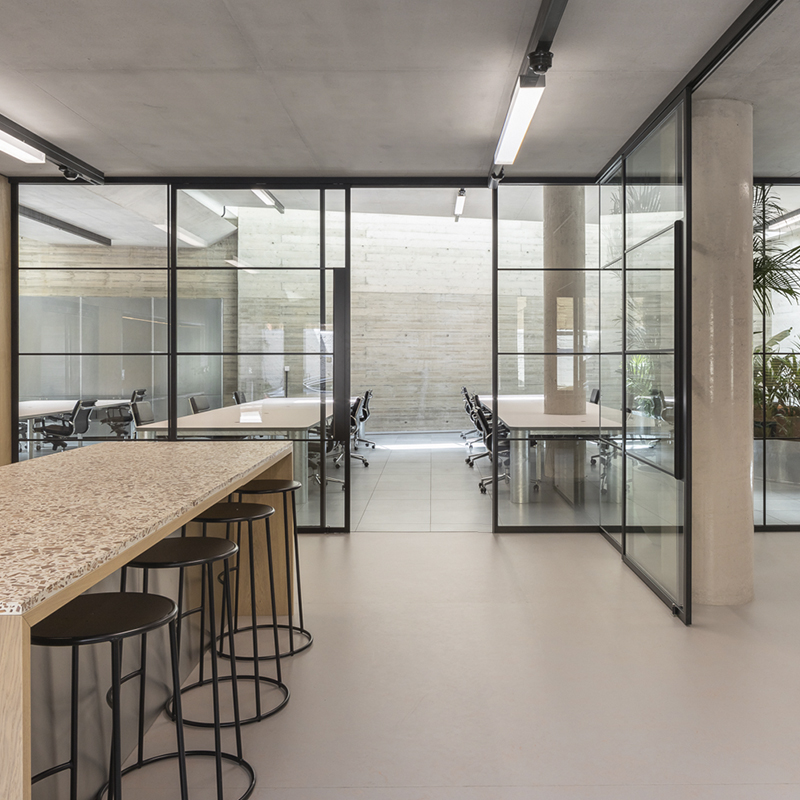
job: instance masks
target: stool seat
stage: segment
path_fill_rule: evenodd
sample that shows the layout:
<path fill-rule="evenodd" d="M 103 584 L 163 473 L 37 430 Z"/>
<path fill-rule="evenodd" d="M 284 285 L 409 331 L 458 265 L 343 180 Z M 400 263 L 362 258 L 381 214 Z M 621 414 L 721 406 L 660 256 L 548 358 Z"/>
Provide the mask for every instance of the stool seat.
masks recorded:
<path fill-rule="evenodd" d="M 240 494 L 254 494 L 277 493 L 289 492 L 294 491 L 302 487 L 301 483 L 293 480 L 271 479 L 256 479 L 244 485 L 236 491 Z"/>
<path fill-rule="evenodd" d="M 176 604 L 168 598 L 154 594 L 143 595 L 111 592 L 79 595 L 31 628 L 31 642 L 36 645 L 53 646 L 72 646 L 114 641 L 150 632 L 169 623 L 177 617 L 178 609 Z"/>
<path fill-rule="evenodd" d="M 266 518 L 273 515 L 276 511 L 270 506 L 265 504 L 243 503 L 218 503 L 205 510 L 194 519 L 195 522 L 218 523 L 229 523 L 246 522 Z"/>
<path fill-rule="evenodd" d="M 227 539 L 212 537 L 182 537 L 178 538 L 167 538 L 157 543 L 128 564 L 129 567 L 153 569 L 164 569 L 196 566 L 226 559 L 236 554 L 238 548 L 235 543 Z"/>

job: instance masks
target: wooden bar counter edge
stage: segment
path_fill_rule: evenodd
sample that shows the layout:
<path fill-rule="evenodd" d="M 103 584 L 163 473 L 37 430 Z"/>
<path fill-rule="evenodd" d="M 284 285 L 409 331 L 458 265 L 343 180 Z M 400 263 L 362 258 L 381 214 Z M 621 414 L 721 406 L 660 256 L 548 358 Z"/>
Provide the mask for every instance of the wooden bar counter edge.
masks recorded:
<path fill-rule="evenodd" d="M 31 800 L 30 693 L 30 627 L 89 588 L 247 482 L 256 478 L 292 479 L 292 442 L 239 441 L 235 442 L 107 442 L 0 468 L 0 799 L 5 800 Z M 283 540 L 282 506 L 271 495 L 258 499 L 277 508 L 272 521 L 273 548 Z M 276 592 L 282 590 L 276 575 Z"/>

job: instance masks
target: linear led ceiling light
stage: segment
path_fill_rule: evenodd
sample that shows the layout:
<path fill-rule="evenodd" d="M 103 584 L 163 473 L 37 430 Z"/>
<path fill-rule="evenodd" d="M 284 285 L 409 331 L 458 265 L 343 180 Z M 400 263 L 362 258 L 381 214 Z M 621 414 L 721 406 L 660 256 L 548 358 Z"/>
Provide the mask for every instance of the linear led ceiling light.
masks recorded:
<path fill-rule="evenodd" d="M 545 88 L 545 75 L 519 76 L 518 77 L 494 157 L 494 164 L 499 165 L 508 165 L 513 164 L 515 160 L 541 98 Z"/>
<path fill-rule="evenodd" d="M 568 0 L 542 0 L 524 58 L 515 83 L 510 103 L 495 152 L 493 164 L 489 174 L 489 188 L 496 188 L 503 176 L 503 165 L 513 165 L 545 89 L 545 74 L 552 67 L 553 57 L 551 47 Z M 502 168 L 497 171 L 493 170 L 496 165 Z"/>
<path fill-rule="evenodd" d="M 28 164 L 42 164 L 49 162 L 55 165 L 67 180 L 76 180 L 80 178 L 91 184 L 99 185 L 105 183 L 105 177 L 103 172 L 6 117 L 0 114 L 0 151 Z"/>
<path fill-rule="evenodd" d="M 463 213 L 465 204 L 465 200 L 466 192 L 465 188 L 461 188 L 458 193 L 456 198 L 454 211 L 455 221 L 457 222 L 459 218 Z"/>
<path fill-rule="evenodd" d="M 281 213 L 284 213 L 285 209 L 283 205 L 268 191 L 263 189 L 252 189 L 253 194 L 261 200 L 266 206 L 273 207 Z"/>
<path fill-rule="evenodd" d="M 800 223 L 800 209 L 799 209 L 783 215 L 767 226 L 769 230 L 775 230 L 793 226 Z"/>
<path fill-rule="evenodd" d="M 46 162 L 46 157 L 44 152 L 29 145 L 4 131 L 0 130 L 0 151 L 28 164 L 42 164 Z"/>

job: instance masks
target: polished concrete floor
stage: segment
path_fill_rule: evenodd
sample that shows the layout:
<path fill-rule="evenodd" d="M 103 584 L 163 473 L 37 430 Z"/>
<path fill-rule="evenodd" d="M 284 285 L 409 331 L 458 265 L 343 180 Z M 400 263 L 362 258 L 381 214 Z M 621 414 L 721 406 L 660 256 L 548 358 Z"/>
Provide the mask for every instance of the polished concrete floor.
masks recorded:
<path fill-rule="evenodd" d="M 492 485 L 483 495 L 478 486 L 480 479 L 491 476 L 492 468 L 488 458 L 478 458 L 471 469 L 464 461 L 471 452 L 457 432 L 453 433 L 369 434 L 376 448 L 361 446 L 357 452 L 368 460 L 369 467 L 354 458 L 351 467 L 351 530 L 381 532 L 464 531 L 491 532 Z M 597 525 L 599 515 L 601 466 L 589 466 L 590 457 L 598 451 L 594 444 L 586 444 L 586 466 L 585 499 L 577 505 L 571 504 L 556 492 L 551 480 L 542 480 L 539 491 L 531 491 L 529 504 L 511 503 L 509 484 L 503 480 L 499 487 L 499 521 L 501 525 Z M 343 520 L 343 498 L 340 485 L 331 483 L 327 487 L 328 521 Z M 300 524 L 319 524 L 319 489 L 312 486 L 308 506 L 298 510 Z M 608 514 L 618 514 L 618 510 L 611 510 L 612 496 L 608 494 L 603 497 Z M 329 461 L 329 475 L 343 478 L 342 470 L 331 469 Z M 486 452 L 482 445 L 474 445 L 473 453 Z"/>
<path fill-rule="evenodd" d="M 301 538 L 306 620 L 316 639 L 310 650 L 284 662 L 285 679 L 293 692 L 288 706 L 277 715 L 245 729 L 243 750 L 258 772 L 255 800 L 752 800 L 800 798 L 800 635 L 800 535 L 775 533 L 757 535 L 757 599 L 745 607 L 696 607 L 694 627 L 684 627 L 596 534 L 495 535 L 477 532 L 363 532 L 342 536 L 307 535 Z M 208 768 L 192 763 L 193 800 L 215 798 Z M 178 796 L 154 773 L 137 779 L 149 800 Z M 162 722 L 147 737 L 153 751 L 172 742 L 172 727 Z M 210 746 L 210 732 L 189 730 L 190 746 Z M 233 769 L 226 798 L 237 799 L 241 778 Z"/>

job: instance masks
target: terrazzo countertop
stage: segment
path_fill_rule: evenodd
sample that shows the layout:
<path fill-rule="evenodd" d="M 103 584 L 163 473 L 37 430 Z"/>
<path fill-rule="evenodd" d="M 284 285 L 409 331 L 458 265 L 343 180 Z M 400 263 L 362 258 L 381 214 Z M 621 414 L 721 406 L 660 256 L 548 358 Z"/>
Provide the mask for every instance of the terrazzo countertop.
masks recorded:
<path fill-rule="evenodd" d="M 110 561 L 134 543 L 182 516 L 211 496 L 260 467 L 264 469 L 292 451 L 292 444 L 286 441 L 186 442 L 132 442 L 101 443 L 0 468 L 0 614 L 22 615 L 51 595 Z"/>

